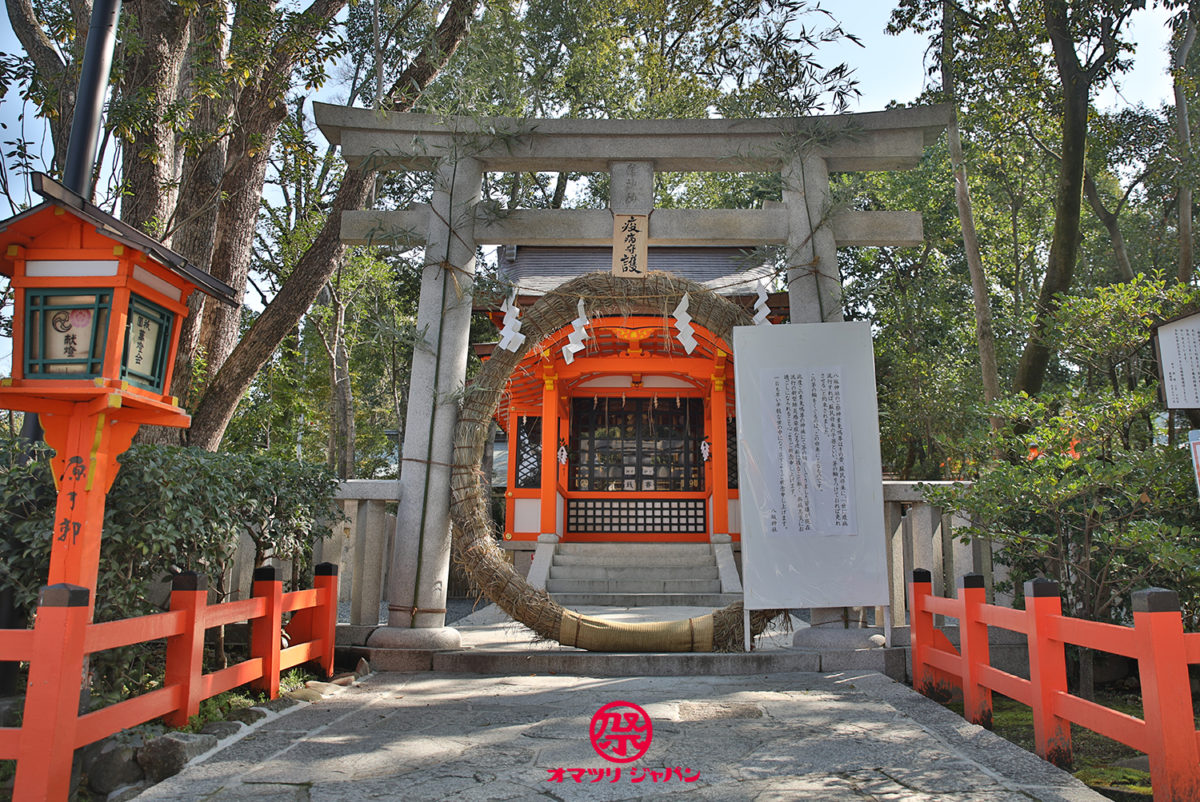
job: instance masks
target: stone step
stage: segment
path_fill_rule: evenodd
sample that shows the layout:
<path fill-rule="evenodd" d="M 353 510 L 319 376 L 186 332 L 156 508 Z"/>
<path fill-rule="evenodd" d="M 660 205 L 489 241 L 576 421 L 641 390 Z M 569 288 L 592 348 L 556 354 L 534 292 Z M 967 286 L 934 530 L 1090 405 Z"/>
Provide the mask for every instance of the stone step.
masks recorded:
<path fill-rule="evenodd" d="M 712 545 L 705 543 L 626 543 L 622 542 L 602 543 L 560 543 L 557 544 L 556 553 L 566 555 L 608 556 L 613 555 L 628 557 L 636 554 L 638 559 L 660 559 L 705 554 L 712 555 Z"/>
<path fill-rule="evenodd" d="M 631 579 L 598 580 L 576 579 L 567 580 L 549 579 L 546 584 L 546 590 L 551 593 L 651 594 L 694 594 L 719 593 L 721 588 L 720 580 L 694 579 L 635 580 Z"/>
<path fill-rule="evenodd" d="M 685 606 L 719 608 L 742 599 L 742 594 L 727 593 L 675 594 L 635 593 L 630 594 L 572 593 L 552 593 L 552 598 L 560 604 L 567 607 L 588 606 L 638 607 L 653 606 Z"/>
<path fill-rule="evenodd" d="M 600 566 L 588 564 L 566 565 L 551 564 L 549 579 L 576 580 L 621 579 L 640 580 L 647 579 L 666 580 L 699 579 L 719 579 L 719 571 L 715 564 L 710 564 L 680 567 L 672 565 L 658 567 L 636 566 Z"/>
<path fill-rule="evenodd" d="M 552 565 L 571 566 L 632 567 L 661 566 L 668 567 L 705 566 L 715 564 L 715 559 L 711 552 L 674 555 L 644 555 L 640 553 L 626 554 L 611 553 L 607 554 L 588 554 L 564 553 L 555 552 Z"/>

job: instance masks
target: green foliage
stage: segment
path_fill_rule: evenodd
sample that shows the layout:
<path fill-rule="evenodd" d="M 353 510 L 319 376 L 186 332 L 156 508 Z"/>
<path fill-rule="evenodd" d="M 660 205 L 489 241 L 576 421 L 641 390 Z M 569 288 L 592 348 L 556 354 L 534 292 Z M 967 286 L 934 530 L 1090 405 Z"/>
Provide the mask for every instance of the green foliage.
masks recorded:
<path fill-rule="evenodd" d="M 1191 628 L 1200 624 L 1200 538 L 1195 526 L 1197 499 L 1189 454 L 1174 441 L 1157 409 L 1157 384 L 1146 351 L 1150 324 L 1195 301 L 1196 290 L 1143 279 L 1100 289 L 1091 298 L 1067 298 L 1054 316 L 1054 337 L 1064 339 L 1063 352 L 1076 371 L 1071 381 L 1033 398 L 1023 394 L 1001 400 L 992 411 L 1006 422 L 1001 432 L 975 439 L 967 450 L 975 468 L 973 484 L 930 494 L 935 502 L 966 515 L 973 522 L 965 534 L 992 539 L 1016 584 L 1039 574 L 1060 582 L 1066 613 L 1096 620 L 1127 621 L 1129 595 L 1141 586 L 1156 585 L 1178 590 Z"/>
<path fill-rule="evenodd" d="M 221 693 L 200 702 L 200 710 L 198 714 L 190 717 L 187 724 L 179 729 L 184 732 L 197 733 L 207 724 L 214 721 L 224 721 L 234 711 L 248 708 L 260 704 L 266 700 L 266 696 L 261 692 L 253 692 L 241 689 Z"/>
<path fill-rule="evenodd" d="M 122 465 L 108 497 L 101 550 L 95 614 L 96 621 L 116 620 L 158 612 L 168 595 L 163 583 L 182 570 L 191 570 L 208 577 L 212 588 L 224 595 L 226 572 L 243 531 L 253 539 L 259 561 L 270 555 L 307 565 L 314 532 L 325 528 L 340 515 L 331 499 L 338 483 L 320 466 L 284 462 L 263 456 L 244 456 L 151 445 L 131 446 L 121 460 Z M 38 590 L 46 583 L 56 495 L 44 448 L 35 460 L 27 463 L 13 442 L 6 441 L 0 460 L 0 582 L 14 591 L 17 607 L 29 613 L 35 608 Z M 104 652 L 93 656 L 94 694 L 103 702 L 152 685 L 161 644 Z"/>

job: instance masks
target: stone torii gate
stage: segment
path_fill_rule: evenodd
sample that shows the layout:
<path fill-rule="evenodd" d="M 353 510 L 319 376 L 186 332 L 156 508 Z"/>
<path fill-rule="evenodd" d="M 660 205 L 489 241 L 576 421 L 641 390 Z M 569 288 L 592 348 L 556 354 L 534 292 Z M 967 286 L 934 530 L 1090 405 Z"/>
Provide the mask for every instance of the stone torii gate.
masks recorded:
<path fill-rule="evenodd" d="M 450 550 L 449 491 L 453 433 L 466 370 L 476 247 L 482 245 L 610 246 L 613 240 L 613 215 L 649 215 L 649 246 L 783 246 L 788 266 L 790 321 L 798 323 L 842 320 L 841 286 L 836 253 L 838 246 L 916 246 L 924 240 L 918 211 L 841 211 L 830 208 L 829 172 L 911 170 L 948 123 L 949 106 L 927 106 L 868 113 L 792 119 L 633 120 L 468 118 L 386 113 L 317 103 L 313 105 L 317 124 L 351 167 L 379 170 L 429 171 L 435 176 L 432 203 L 398 211 L 357 211 L 343 214 L 342 239 L 352 244 L 424 245 L 425 253 L 402 459 L 400 503 L 387 592 L 389 624 L 371 634 L 370 647 L 411 649 L 458 648 L 458 631 L 444 626 Z M 612 178 L 609 210 L 514 210 L 491 214 L 479 204 L 483 173 L 504 172 L 609 172 Z M 783 183 L 782 201 L 756 210 L 653 209 L 655 172 L 780 172 Z"/>

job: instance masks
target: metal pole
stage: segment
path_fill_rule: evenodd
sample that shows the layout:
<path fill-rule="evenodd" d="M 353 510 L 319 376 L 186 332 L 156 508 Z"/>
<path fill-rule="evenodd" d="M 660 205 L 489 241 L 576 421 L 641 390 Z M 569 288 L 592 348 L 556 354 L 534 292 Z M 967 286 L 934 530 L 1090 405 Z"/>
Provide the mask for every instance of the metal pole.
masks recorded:
<path fill-rule="evenodd" d="M 115 47 L 121 0 L 95 0 L 80 75 L 70 137 L 63 175 L 65 186 L 86 199 L 91 198 L 93 188 L 92 177 L 104 99 Z"/>
<path fill-rule="evenodd" d="M 93 188 L 93 171 L 104 99 L 114 53 L 121 0 L 96 0 L 93 7 L 76 96 L 76 101 L 63 176 L 66 187 L 86 199 L 91 200 Z M 19 437 L 21 442 L 30 443 L 43 439 L 43 433 L 36 414 L 26 413 Z M 14 354 L 14 359 L 22 357 Z"/>

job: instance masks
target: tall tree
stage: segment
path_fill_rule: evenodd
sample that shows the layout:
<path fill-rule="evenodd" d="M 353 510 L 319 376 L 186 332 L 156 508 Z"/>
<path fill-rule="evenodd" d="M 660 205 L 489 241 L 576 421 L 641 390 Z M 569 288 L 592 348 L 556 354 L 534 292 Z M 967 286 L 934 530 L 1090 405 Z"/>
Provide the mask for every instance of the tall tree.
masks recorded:
<path fill-rule="evenodd" d="M 325 65 L 343 47 L 334 22 L 347 0 L 313 0 L 306 9 L 280 7 L 270 0 L 201 0 L 193 4 L 167 5 L 151 0 L 126 2 L 114 82 L 118 90 L 108 123 L 122 142 L 121 166 L 122 218 L 165 238 L 192 261 L 244 293 L 251 262 L 251 249 L 271 146 L 287 114 L 286 94 L 295 84 L 312 88 L 324 80 Z M 373 171 L 347 171 L 333 197 L 323 228 L 273 300 L 240 340 L 242 311 L 195 299 L 177 362 L 175 394 L 184 396 L 192 358 L 201 354 L 212 374 L 195 409 L 189 443 L 215 450 L 244 390 L 284 336 L 291 332 L 333 272 L 343 249 L 338 236 L 342 211 L 360 206 L 375 183 Z M 397 24 L 407 35 L 394 52 L 393 78 L 380 99 L 380 106 L 402 111 L 412 107 L 465 37 L 479 0 L 452 0 L 448 3 L 412 1 L 396 14 Z M 87 23 L 87 4 L 72 4 L 69 17 L 58 5 L 36 6 L 22 0 L 6 0 L 19 38 L 35 65 L 34 85 L 40 87 L 72 70 L 69 43 Z M 61 93 L 30 93 L 49 120 L 57 144 L 70 113 Z"/>
<path fill-rule="evenodd" d="M 1188 2 L 1176 18 L 1176 40 L 1171 55 L 1171 68 L 1176 121 L 1178 156 L 1181 167 L 1177 193 L 1178 225 L 1178 258 L 1176 276 L 1180 282 L 1190 282 L 1195 269 L 1193 251 L 1193 203 L 1192 182 L 1194 178 L 1187 84 L 1186 65 L 1197 35 L 1197 15 L 1200 11 L 1195 2 Z"/>
<path fill-rule="evenodd" d="M 1069 4 L 1064 0 L 1040 0 L 1041 26 L 1023 25 L 1010 4 L 1004 5 L 1015 28 L 1044 33 L 1033 41 L 1048 39 L 1053 51 L 1059 107 L 1062 117 L 1060 154 L 1061 158 L 1054 204 L 1054 229 L 1036 309 L 1036 316 L 1014 377 L 1014 390 L 1035 393 L 1042 388 L 1051 354 L 1046 334 L 1048 317 L 1058 306 L 1058 296 L 1071 287 L 1078 252 L 1088 130 L 1088 113 L 1093 90 L 1119 67 L 1118 58 L 1127 45 L 1120 39 L 1121 30 L 1134 10 L 1143 7 L 1145 3 L 1110 0 Z"/>
<path fill-rule="evenodd" d="M 955 199 L 962 232 L 966 261 L 970 272 L 980 366 L 985 402 L 994 403 L 1001 395 L 996 355 L 990 296 L 977 233 L 958 123 L 958 102 L 954 69 L 956 19 L 959 9 L 955 0 L 942 0 L 941 68 L 943 96 L 953 106 L 947 128 L 947 136 L 955 189 Z M 993 415 L 990 423 L 997 431 L 1004 421 Z"/>

